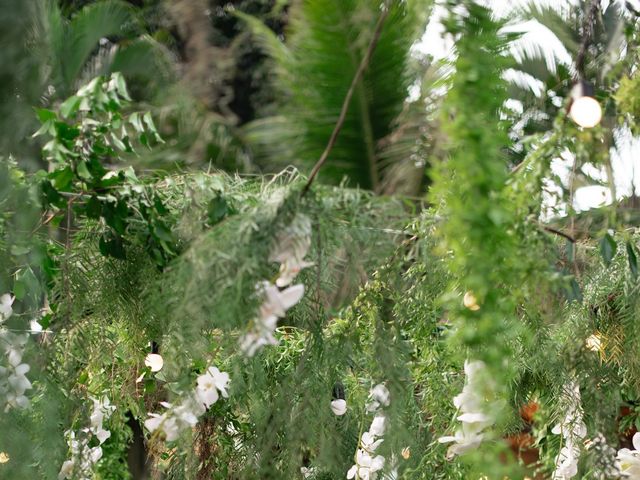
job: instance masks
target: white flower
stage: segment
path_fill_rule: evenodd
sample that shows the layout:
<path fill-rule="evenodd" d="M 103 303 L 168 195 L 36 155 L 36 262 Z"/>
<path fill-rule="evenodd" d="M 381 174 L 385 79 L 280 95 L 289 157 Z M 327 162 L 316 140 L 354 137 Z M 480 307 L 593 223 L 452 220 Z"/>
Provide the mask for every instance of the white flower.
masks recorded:
<path fill-rule="evenodd" d="M 102 444 L 111 436 L 111 435 L 110 431 L 102 429 L 98 429 L 96 433 L 96 437 L 101 445 Z"/>
<path fill-rule="evenodd" d="M 381 436 L 385 433 L 386 425 L 387 420 L 385 416 L 381 414 L 377 414 L 374 418 L 369 429 L 369 433 L 376 436 Z"/>
<path fill-rule="evenodd" d="M 269 259 L 272 261 L 282 263 L 287 259 L 292 257 L 302 259 L 307 253 L 311 244 L 311 220 L 305 215 L 297 214 L 291 223 L 282 231 L 277 234 L 276 243 L 272 249 Z"/>
<path fill-rule="evenodd" d="M 264 324 L 274 316 L 280 317 L 284 317 L 287 310 L 299 302 L 304 293 L 304 284 L 298 284 L 291 286 L 281 291 L 278 287 L 267 282 L 263 282 L 261 287 L 265 300 L 260 308 L 260 317 Z"/>
<path fill-rule="evenodd" d="M 259 332 L 253 331 L 249 332 L 241 337 L 239 344 L 240 350 L 249 357 L 254 356 L 263 346 L 270 345 L 278 345 L 278 341 L 274 336 L 272 332 L 264 330 Z"/>
<path fill-rule="evenodd" d="M 347 410 L 347 404 L 345 400 L 343 399 L 336 399 L 331 402 L 331 406 L 330 406 L 333 413 L 338 416 L 341 416 L 345 414 Z"/>
<path fill-rule="evenodd" d="M 144 423 L 145 427 L 152 433 L 157 430 L 164 421 L 166 417 L 164 414 L 162 415 L 154 413 L 149 413 L 150 418 L 146 419 Z"/>
<path fill-rule="evenodd" d="M 13 392 L 8 392 L 6 396 L 6 402 L 8 407 L 19 408 L 25 408 L 29 407 L 30 402 L 26 396 L 22 395 L 18 395 Z"/>
<path fill-rule="evenodd" d="M 566 445 L 562 447 L 556 459 L 556 467 L 553 473 L 552 480 L 568 480 L 575 476 L 578 472 L 578 462 L 581 450 L 570 441 Z"/>
<path fill-rule="evenodd" d="M 212 366 L 202 375 L 198 376 L 197 383 L 196 394 L 201 401 L 207 408 L 218 400 L 218 390 L 222 395 L 223 397 L 227 398 L 228 394 L 226 390 L 229 380 L 229 376 L 227 372 L 222 372 L 217 368 Z"/>
<path fill-rule="evenodd" d="M 354 478 L 362 480 L 376 479 L 376 472 L 382 469 L 384 465 L 385 459 L 380 455 L 373 457 L 372 455 L 379 446 L 383 443 L 384 439 L 378 438 L 384 434 L 386 423 L 386 417 L 381 414 L 377 414 L 374 418 L 368 431 L 363 433 L 360 439 L 359 448 L 356 454 L 356 464 L 348 471 L 347 478 Z"/>
<path fill-rule="evenodd" d="M 73 476 L 75 464 L 72 460 L 68 460 L 63 463 L 63 464 L 58 476 L 58 479 L 61 480 L 73 478 Z"/>
<path fill-rule="evenodd" d="M 93 398 L 91 399 L 93 403 L 93 411 L 90 417 L 91 428 L 101 428 L 104 418 L 109 418 L 116 408 L 114 405 L 111 405 L 109 398 L 105 396 L 100 400 Z"/>
<path fill-rule="evenodd" d="M 10 318 L 13 312 L 12 307 L 15 297 L 8 294 L 3 294 L 0 298 L 0 324 L 5 322 L 9 318 Z"/>
<path fill-rule="evenodd" d="M 7 351 L 7 355 L 9 363 L 11 366 L 16 367 L 21 363 L 22 357 L 22 350 L 17 348 L 14 346 L 10 346 Z"/>
<path fill-rule="evenodd" d="M 279 276 L 275 284 L 280 287 L 284 287 L 290 284 L 300 271 L 302 269 L 313 265 L 312 261 L 307 263 L 304 259 L 311 245 L 311 223 L 309 218 L 301 214 L 297 214 L 294 218 L 290 225 L 277 235 L 275 246 L 272 249 L 269 260 L 281 263 Z"/>
<path fill-rule="evenodd" d="M 33 333 L 40 333 L 44 330 L 43 329 L 42 325 L 35 319 L 34 319 L 30 321 L 30 332 Z"/>
<path fill-rule="evenodd" d="M 29 365 L 25 364 L 20 364 L 15 367 L 13 374 L 9 376 L 8 381 L 9 384 L 12 388 L 16 395 L 20 396 L 24 394 L 26 390 L 31 389 L 31 383 L 25 375 L 30 369 Z"/>
<path fill-rule="evenodd" d="M 372 454 L 384 440 L 382 439 L 376 439 L 375 435 L 369 432 L 364 432 L 361 437 L 361 445 L 364 450 Z"/>
<path fill-rule="evenodd" d="M 177 421 L 192 427 L 196 425 L 198 421 L 198 416 L 205 412 L 203 410 L 201 413 L 197 406 L 197 402 L 186 402 L 174 409 L 173 413 L 176 417 Z"/>
<path fill-rule="evenodd" d="M 563 420 L 552 428 L 552 433 L 557 434 L 561 434 L 566 438 L 576 437 L 583 438 L 587 435 L 587 429 L 582 419 L 581 398 L 578 383 L 571 382 L 564 387 L 564 392 L 568 400 L 568 406 Z"/>
<path fill-rule="evenodd" d="M 254 355 L 265 345 L 277 345 L 278 342 L 274 335 L 278 318 L 285 316 L 287 310 L 300 301 L 304 293 L 304 285 L 300 284 L 294 285 L 281 291 L 278 287 L 268 282 L 260 282 L 257 287 L 258 291 L 265 298 L 259 310 L 259 317 L 255 322 L 254 328 L 240 338 L 239 345 L 242 352 L 246 355 L 250 357 Z"/>
<path fill-rule="evenodd" d="M 302 269 L 315 265 L 314 263 L 305 261 L 299 258 L 292 257 L 284 260 L 280 267 L 279 275 L 276 281 L 276 285 L 279 287 L 284 287 L 290 284 Z"/>
<path fill-rule="evenodd" d="M 150 368 L 152 372 L 156 372 L 160 371 L 163 367 L 163 359 L 161 355 L 153 353 L 149 353 L 145 358 L 144 362 L 146 366 Z"/>
<path fill-rule="evenodd" d="M 374 480 L 376 477 L 376 472 L 380 471 L 384 466 L 385 459 L 381 456 L 372 457 L 369 453 L 361 449 L 359 449 L 356 454 L 356 464 L 351 467 L 347 474 L 347 479 L 370 480 Z"/>
<path fill-rule="evenodd" d="M 382 407 L 387 407 L 390 403 L 390 393 L 386 386 L 381 383 L 372 388 L 369 395 L 370 401 L 366 406 L 366 410 L 369 412 L 373 412 Z"/>
<path fill-rule="evenodd" d="M 634 434 L 632 441 L 634 450 L 632 450 L 625 448 L 619 450 L 616 457 L 618 470 L 623 477 L 635 479 L 640 478 L 640 431 Z"/>
<path fill-rule="evenodd" d="M 300 468 L 300 471 L 304 479 L 312 478 L 316 473 L 316 468 L 314 467 L 304 467 L 304 466 Z"/>
<path fill-rule="evenodd" d="M 482 442 L 484 438 L 484 434 L 473 428 L 469 428 L 464 425 L 459 430 L 458 428 L 453 436 L 445 436 L 438 438 L 438 443 L 449 443 L 454 442 L 447 451 L 447 458 L 450 459 L 457 455 L 461 455 L 469 451 L 476 449 Z"/>
<path fill-rule="evenodd" d="M 552 480 L 567 480 L 577 475 L 578 469 L 578 463 L 581 451 L 579 446 L 575 441 L 584 438 L 587 434 L 587 430 L 582 418 L 581 398 L 578 384 L 572 380 L 564 388 L 564 393 L 568 400 L 566 412 L 563 420 L 552 428 L 552 433 L 562 435 L 564 439 L 564 445 L 556 457 L 556 467 L 553 473 Z"/>

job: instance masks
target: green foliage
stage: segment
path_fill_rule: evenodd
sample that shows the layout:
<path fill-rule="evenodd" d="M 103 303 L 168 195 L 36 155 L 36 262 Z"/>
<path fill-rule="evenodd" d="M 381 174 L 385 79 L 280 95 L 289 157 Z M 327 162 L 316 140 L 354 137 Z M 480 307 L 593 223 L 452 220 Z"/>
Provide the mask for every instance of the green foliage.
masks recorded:
<path fill-rule="evenodd" d="M 116 73 L 108 79 L 97 77 L 60 105 L 59 112 L 41 109 L 37 112 L 42 124 L 35 136 L 46 134 L 53 138 L 42 148 L 53 169 L 42 183 L 45 205 L 66 215 L 67 236 L 73 213 L 105 223 L 109 228 L 101 234 L 99 246 L 102 254 L 121 259 L 126 259 L 127 234 L 143 236 L 142 242 L 160 267 L 176 253 L 175 240 L 166 219 L 168 212 L 162 197 L 138 179 L 131 167 L 119 170 L 107 170 L 108 163 L 118 159 L 120 154 L 133 153 L 136 142 L 148 147 L 154 142 L 162 142 L 149 112 L 134 112 L 124 116 L 120 111 L 130 99 L 122 74 Z"/>

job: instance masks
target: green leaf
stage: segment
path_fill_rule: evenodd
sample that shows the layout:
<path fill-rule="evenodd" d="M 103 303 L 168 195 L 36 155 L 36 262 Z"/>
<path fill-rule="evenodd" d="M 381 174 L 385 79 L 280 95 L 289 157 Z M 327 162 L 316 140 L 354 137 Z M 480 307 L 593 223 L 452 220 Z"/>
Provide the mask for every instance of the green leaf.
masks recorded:
<path fill-rule="evenodd" d="M 229 211 L 228 203 L 224 197 L 219 195 L 212 199 L 211 199 L 208 205 L 208 222 L 210 226 L 212 226 L 220 222 L 226 216 Z"/>
<path fill-rule="evenodd" d="M 137 112 L 135 112 L 130 115 L 128 119 L 130 124 L 131 124 L 138 133 L 140 133 L 144 132 L 144 127 L 140 118 L 140 114 Z"/>
<path fill-rule="evenodd" d="M 112 73 L 112 78 L 115 82 L 117 93 L 123 98 L 127 100 L 131 101 L 131 98 L 128 92 L 125 80 L 123 76 L 120 72 Z"/>
<path fill-rule="evenodd" d="M 77 166 L 76 169 L 77 170 L 78 176 L 84 180 L 88 180 L 88 181 L 92 179 L 92 176 L 88 169 L 86 164 L 84 161 L 80 161 Z"/>
<path fill-rule="evenodd" d="M 165 242 L 172 243 L 174 239 L 173 235 L 170 229 L 161 221 L 156 221 L 153 226 L 153 231 L 155 236 L 160 240 Z"/>
<path fill-rule="evenodd" d="M 88 218 L 98 219 L 101 215 L 102 207 L 101 203 L 94 194 L 87 202 L 85 206 L 85 213 Z"/>
<path fill-rule="evenodd" d="M 55 132 L 54 120 L 46 120 L 42 125 L 32 136 L 34 138 L 41 135 L 48 134 L 54 136 Z"/>
<path fill-rule="evenodd" d="M 610 234 L 606 233 L 600 241 L 600 252 L 605 264 L 605 265 L 609 266 L 616 252 L 617 246 L 616 242 Z"/>
<path fill-rule="evenodd" d="M 630 270 L 632 275 L 634 279 L 637 278 L 638 274 L 637 256 L 634 248 L 632 242 L 627 242 L 626 247 L 629 265 Z"/>
<path fill-rule="evenodd" d="M 57 116 L 55 112 L 51 110 L 45 109 L 36 109 L 36 113 L 38 118 L 41 123 L 45 123 L 46 121 L 53 120 L 57 120 Z"/>
<path fill-rule="evenodd" d="M 145 112 L 143 116 L 143 120 L 146 125 L 148 130 L 153 133 L 154 137 L 157 142 L 164 143 L 164 142 L 158 133 L 152 118 L 152 116 L 150 112 Z"/>
<path fill-rule="evenodd" d="M 63 191 L 68 189 L 72 181 L 74 176 L 73 172 L 69 166 L 55 171 L 50 173 L 48 177 L 51 181 L 51 184 L 55 189 Z"/>
<path fill-rule="evenodd" d="M 10 250 L 12 255 L 18 256 L 23 255 L 24 255 L 30 252 L 31 248 L 29 246 L 23 245 L 19 245 L 15 244 L 17 245 L 12 245 Z"/>
<path fill-rule="evenodd" d="M 79 109 L 81 101 L 81 98 L 76 95 L 70 97 L 66 100 L 60 105 L 60 113 L 64 118 L 68 118 L 74 115 Z"/>

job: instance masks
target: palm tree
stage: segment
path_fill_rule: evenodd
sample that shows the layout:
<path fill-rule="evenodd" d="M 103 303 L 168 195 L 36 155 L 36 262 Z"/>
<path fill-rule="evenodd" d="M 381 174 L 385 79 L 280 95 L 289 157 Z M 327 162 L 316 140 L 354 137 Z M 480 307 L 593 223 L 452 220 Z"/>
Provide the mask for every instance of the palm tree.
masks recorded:
<path fill-rule="evenodd" d="M 293 163 L 308 170 L 317 161 L 324 149 L 338 118 L 345 96 L 374 33 L 374 26 L 380 14 L 380 2 L 376 0 L 302 0 L 291 5 L 289 28 L 284 42 L 253 17 L 239 14 L 247 21 L 274 61 L 280 93 L 280 115 L 259 119 L 243 127 L 244 138 L 252 148 L 254 155 L 268 165 Z M 393 132 L 406 101 L 408 88 L 416 79 L 410 75 L 410 46 L 424 30 L 424 14 L 431 2 L 405 2 L 393 1 L 388 4 L 389 13 L 368 66 L 353 92 L 353 96 L 342 128 L 327 162 L 320 175 L 324 181 L 337 183 L 346 178 L 348 183 L 379 192 L 383 190 L 391 170 L 383 160 L 383 152 Z"/>

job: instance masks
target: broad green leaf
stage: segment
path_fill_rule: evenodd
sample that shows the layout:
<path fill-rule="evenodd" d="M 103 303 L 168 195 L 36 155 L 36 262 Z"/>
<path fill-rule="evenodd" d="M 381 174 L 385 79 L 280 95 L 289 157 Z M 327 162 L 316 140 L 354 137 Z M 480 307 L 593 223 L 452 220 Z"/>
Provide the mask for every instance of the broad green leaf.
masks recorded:
<path fill-rule="evenodd" d="M 637 257 L 633 244 L 629 241 L 626 243 L 626 247 L 629 265 L 630 270 L 633 278 L 637 278 L 638 274 L 638 270 Z"/>
<path fill-rule="evenodd" d="M 73 172 L 70 167 L 66 167 L 55 171 L 49 174 L 49 178 L 51 181 L 52 186 L 58 190 L 62 190 L 63 191 L 68 189 L 73 179 Z"/>
<path fill-rule="evenodd" d="M 600 252 L 606 266 L 608 266 L 611 262 L 616 252 L 617 246 L 615 241 L 612 236 L 607 232 L 600 241 Z"/>
<path fill-rule="evenodd" d="M 76 170 L 77 170 L 78 176 L 84 180 L 91 180 L 92 176 L 87 167 L 86 162 L 82 161 L 78 163 Z"/>
<path fill-rule="evenodd" d="M 57 116 L 55 112 L 51 110 L 45 109 L 36 109 L 36 113 L 38 118 L 41 123 L 43 123 L 50 120 L 56 120 Z"/>
<path fill-rule="evenodd" d="M 82 99 L 75 95 L 70 97 L 61 104 L 60 109 L 60 113 L 64 118 L 68 118 L 72 116 L 79 110 L 80 104 Z"/>

